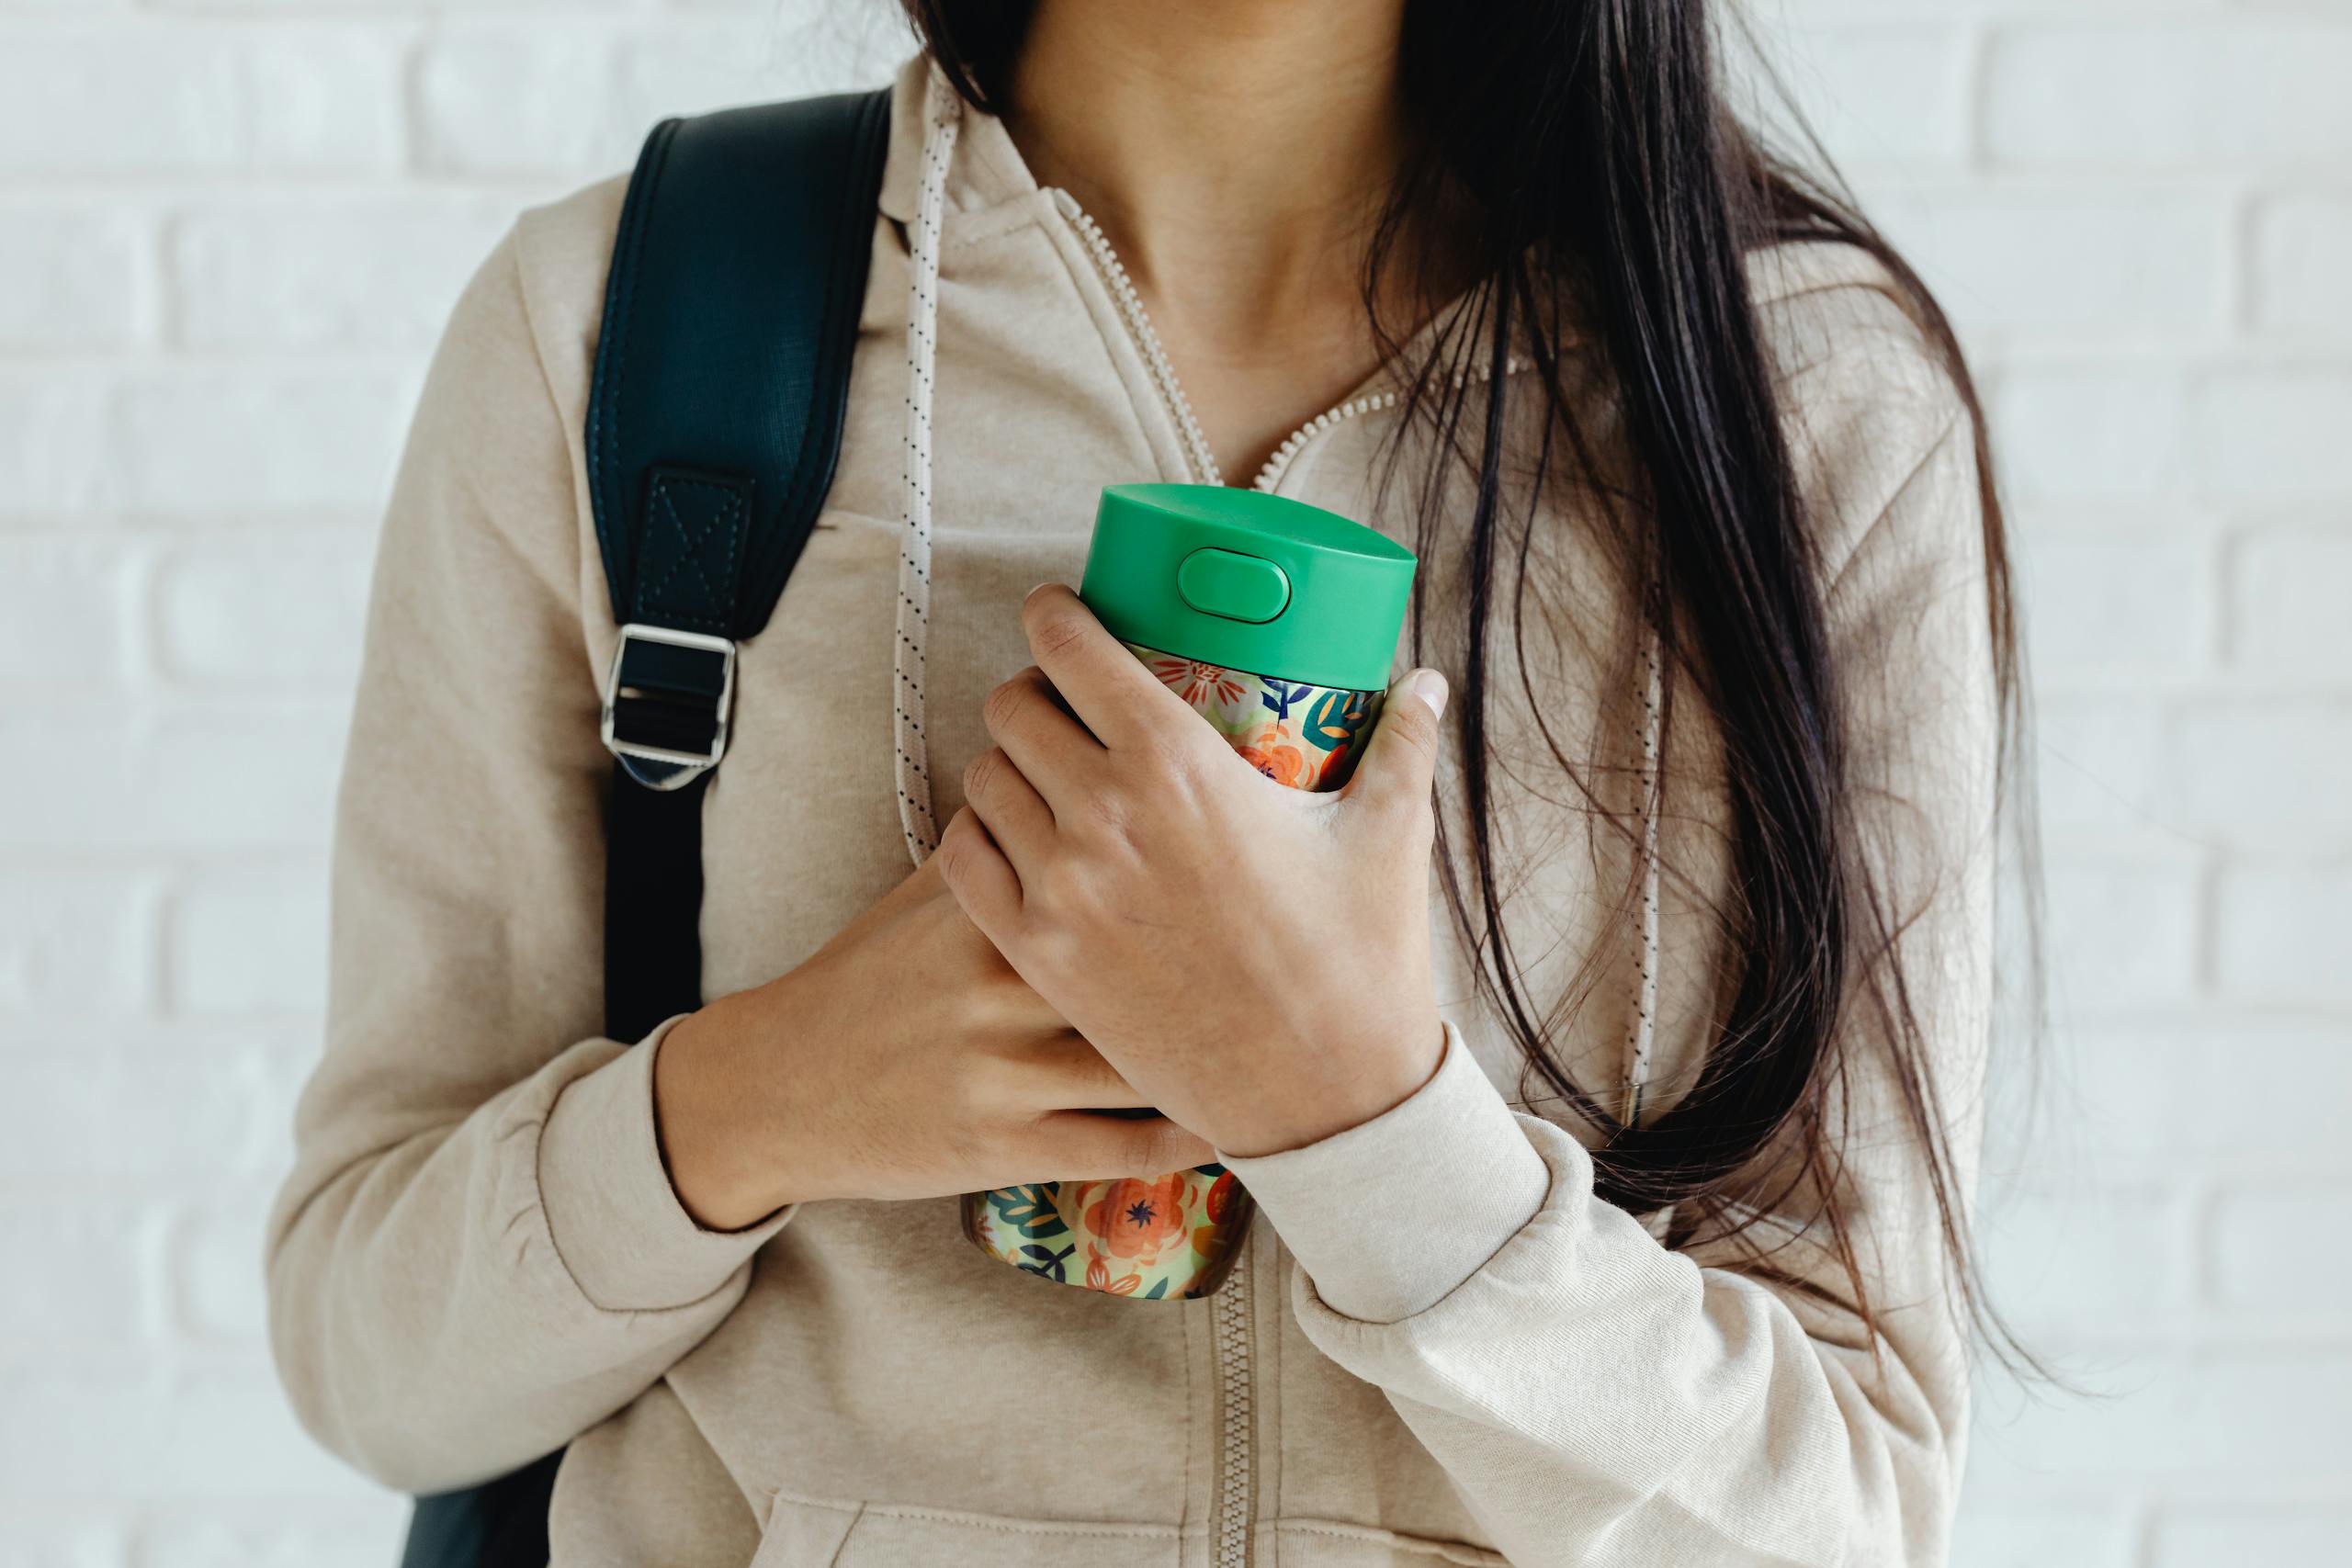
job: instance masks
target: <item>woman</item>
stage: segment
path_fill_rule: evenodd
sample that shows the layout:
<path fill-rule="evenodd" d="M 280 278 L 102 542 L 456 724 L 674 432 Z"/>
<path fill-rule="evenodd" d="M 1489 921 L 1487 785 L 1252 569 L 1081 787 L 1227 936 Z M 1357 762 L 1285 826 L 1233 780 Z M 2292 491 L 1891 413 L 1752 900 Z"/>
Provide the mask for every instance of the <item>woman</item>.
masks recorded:
<path fill-rule="evenodd" d="M 1182 7 L 943 0 L 910 6 L 928 50 L 899 76 L 843 455 L 826 513 L 768 630 L 743 649 L 730 758 L 706 802 L 705 1007 L 636 1044 L 600 1038 L 597 683 L 615 639 L 581 479 L 580 427 L 618 185 L 528 213 L 468 290 L 434 371 L 387 525 L 340 818 L 332 1042 L 300 1112 L 300 1157 L 272 1232 L 275 1342 L 299 1407 L 321 1439 L 390 1484 L 433 1491 L 504 1471 L 569 1442 L 550 1520 L 562 1563 L 1928 1563 L 1940 1561 L 1960 1472 L 1974 1307 L 1964 1223 L 1987 1014 L 1996 773 L 2012 667 L 2003 552 L 1971 386 L 1933 303 L 1861 223 L 1766 161 L 1724 111 L 1699 0 L 1536 0 L 1455 9 L 1419 0 L 1221 0 Z M 1303 797 L 1261 780 L 1102 632 L 1070 592 L 1101 484 L 1249 475 L 1414 543 L 1424 564 L 1412 659 L 1345 794 Z M 1148 1305 L 1041 1285 L 967 1246 L 953 1195 L 1021 1181 L 1160 1172 L 1219 1157 L 1262 1210 L 1246 1262 L 1209 1301 Z M 931 496 L 930 570 L 899 593 L 905 496 Z M 893 650 L 918 637 L 892 751 Z M 919 399 L 900 348 L 936 347 Z"/>

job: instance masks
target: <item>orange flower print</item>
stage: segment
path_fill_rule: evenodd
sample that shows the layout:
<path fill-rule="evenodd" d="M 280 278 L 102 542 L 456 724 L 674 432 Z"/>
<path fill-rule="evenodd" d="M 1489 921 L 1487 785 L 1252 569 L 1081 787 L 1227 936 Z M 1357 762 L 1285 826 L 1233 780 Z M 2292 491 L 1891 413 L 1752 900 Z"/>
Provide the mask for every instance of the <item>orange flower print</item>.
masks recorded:
<path fill-rule="evenodd" d="M 1101 1249 L 1089 1244 L 1086 1287 L 1097 1292 L 1118 1295 L 1133 1294 L 1143 1281 L 1140 1271 L 1128 1274 L 1114 1280 L 1110 1277 L 1107 1258 Z"/>
<path fill-rule="evenodd" d="M 1155 1263 L 1164 1243 L 1185 1235 L 1184 1206 L 1188 1173 L 1179 1171 L 1151 1182 L 1130 1179 L 1096 1184 L 1101 1192 L 1084 1210 L 1084 1226 L 1091 1235 L 1101 1237 L 1112 1257 L 1136 1259 L 1146 1267 Z"/>
<path fill-rule="evenodd" d="M 1287 787 L 1308 788 L 1313 784 L 1303 750 L 1292 739 L 1280 723 L 1271 725 L 1246 742 L 1234 747 L 1238 754 L 1264 775 Z"/>
<path fill-rule="evenodd" d="M 1213 1224 L 1224 1222 L 1228 1213 L 1234 1197 L 1238 1189 L 1238 1183 L 1231 1171 L 1223 1171 L 1217 1177 L 1206 1194 L 1204 1207 L 1207 1217 Z"/>
<path fill-rule="evenodd" d="M 1206 1222 L 1194 1229 L 1192 1240 L 1193 1250 L 1204 1258 L 1215 1259 L 1232 1238 L 1230 1234 L 1220 1231 L 1232 1217 L 1243 1190 L 1230 1171 L 1220 1171 L 1204 1195 L 1202 1207 Z"/>
<path fill-rule="evenodd" d="M 1153 659 L 1148 663 L 1155 675 L 1189 705 L 1196 708 L 1214 704 L 1229 704 L 1243 695 L 1243 683 L 1225 668 L 1200 661 L 1165 656 Z"/>

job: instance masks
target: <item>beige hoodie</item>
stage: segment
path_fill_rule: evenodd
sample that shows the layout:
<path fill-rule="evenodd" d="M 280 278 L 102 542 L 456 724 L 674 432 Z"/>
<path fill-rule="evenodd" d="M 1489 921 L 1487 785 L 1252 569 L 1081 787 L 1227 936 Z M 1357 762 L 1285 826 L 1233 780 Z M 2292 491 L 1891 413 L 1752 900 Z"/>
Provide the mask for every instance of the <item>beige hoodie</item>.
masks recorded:
<path fill-rule="evenodd" d="M 1705 1235 L 1677 1250 L 1592 1196 L 1583 1128 L 1554 1100 L 1528 1098 L 1510 1039 L 1477 1003 L 1443 907 L 1430 912 L 1451 1045 L 1437 1077 L 1397 1110 L 1307 1149 L 1233 1164 L 1263 1209 L 1245 1265 L 1208 1301 L 1147 1304 L 1047 1285 L 987 1258 L 959 1235 L 955 1201 L 811 1203 L 734 1235 L 699 1231 L 671 1193 L 655 1144 L 650 1077 L 662 1031 L 636 1047 L 599 1036 L 602 750 L 596 690 L 616 638 L 593 533 L 580 434 L 620 186 L 616 181 L 524 216 L 465 293 L 435 365 L 386 522 L 339 810 L 330 1037 L 299 1113 L 299 1155 L 270 1233 L 273 1341 L 299 1413 L 323 1443 L 391 1485 L 438 1490 L 507 1470 L 569 1440 L 550 1521 L 558 1563 L 1001 1565 L 1939 1563 L 1961 1468 L 1967 1371 L 1918 1154 L 1900 1134 L 1867 1009 L 1853 1009 L 1854 1125 L 1843 1179 L 1885 1317 L 1881 1354 L 1834 1302 L 1841 1278 L 1813 1236 L 1795 1236 L 1775 1264 L 1828 1294 L 1741 1276 Z M 1836 656 L 1849 683 L 1854 769 L 1883 874 L 1905 914 L 1910 981 L 1962 1158 L 1971 1157 L 1989 988 L 1993 710 L 1969 428 L 1955 398 L 1875 270 L 1847 252 L 1809 247 L 1763 258 L 1756 276 L 1822 541 Z M 1180 397 L 1106 252 L 1065 195 L 1036 187 L 1000 124 L 972 116 L 946 169 L 938 285 L 927 735 L 940 819 L 954 812 L 988 687 L 1026 662 L 1016 606 L 1036 581 L 1076 579 L 1101 484 L 1207 478 Z M 925 67 L 901 74 L 839 478 L 771 626 L 742 648 L 731 747 L 706 800 L 705 994 L 753 987 L 798 963 L 909 872 L 893 782 L 891 672 L 907 399 L 908 227 L 919 199 Z M 1668 741 L 1657 942 L 1644 944 L 1629 840 L 1522 761 L 1542 744 L 1514 679 L 1494 682 L 1510 937 L 1547 997 L 1597 955 L 1597 977 L 1560 1030 L 1581 1082 L 1612 1094 L 1628 1080 L 1645 967 L 1655 967 L 1652 1114 L 1689 1081 L 1720 1007 L 1726 873 L 1712 746 L 1690 702 Z M 1638 622 L 1589 512 L 1541 507 L 1524 635 L 1544 720 L 1567 747 L 1640 765 Z M 1287 444 L 1258 482 L 1409 536 L 1414 485 L 1374 483 L 1394 419 L 1380 379 Z M 1460 562 L 1442 548 L 1426 558 L 1436 606 L 1459 603 Z M 1427 630 L 1442 664 L 1459 632 L 1443 612 Z"/>

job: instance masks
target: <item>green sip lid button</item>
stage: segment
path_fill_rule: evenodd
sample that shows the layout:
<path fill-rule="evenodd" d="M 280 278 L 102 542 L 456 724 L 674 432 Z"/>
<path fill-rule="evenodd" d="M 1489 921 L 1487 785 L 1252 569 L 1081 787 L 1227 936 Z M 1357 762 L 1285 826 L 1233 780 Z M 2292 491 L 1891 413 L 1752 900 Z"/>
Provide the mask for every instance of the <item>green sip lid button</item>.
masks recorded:
<path fill-rule="evenodd" d="M 1416 559 L 1411 552 L 1376 531 L 1295 499 L 1220 486 L 1147 483 L 1109 486 L 1102 491 L 1080 595 L 1114 637 L 1159 653 L 1292 682 L 1367 693 L 1385 688 L 1410 600 Z"/>
<path fill-rule="evenodd" d="M 1193 551 L 1182 561 L 1177 573 L 1177 590 L 1186 604 L 1204 614 L 1245 623 L 1266 623 L 1280 615 L 1289 602 L 1292 585 L 1282 569 L 1271 560 L 1222 548 L 1205 547 Z"/>

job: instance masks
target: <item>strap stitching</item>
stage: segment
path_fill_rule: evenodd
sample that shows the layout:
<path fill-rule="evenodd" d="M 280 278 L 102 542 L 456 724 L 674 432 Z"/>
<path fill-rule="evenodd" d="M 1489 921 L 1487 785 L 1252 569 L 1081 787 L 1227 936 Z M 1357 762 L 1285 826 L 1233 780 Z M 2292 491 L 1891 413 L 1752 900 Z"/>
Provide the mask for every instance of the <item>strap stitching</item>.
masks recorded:
<path fill-rule="evenodd" d="M 734 568 L 736 542 L 740 536 L 744 507 L 741 492 L 730 486 L 664 474 L 655 475 L 651 499 L 658 516 L 665 517 L 679 537 L 679 553 L 658 582 L 639 588 L 638 604 L 649 611 L 683 570 L 691 567 L 703 587 L 709 611 L 699 615 L 690 609 L 680 609 L 679 618 L 699 620 L 705 625 L 722 630 L 734 596 L 731 592 L 723 595 L 704 570 L 701 554 L 706 545 L 723 531 L 726 554 L 720 561 L 721 573 L 731 581 L 738 574 Z M 674 491 L 694 490 L 713 492 L 722 500 L 708 526 L 699 536 L 692 532 L 676 505 Z"/>

